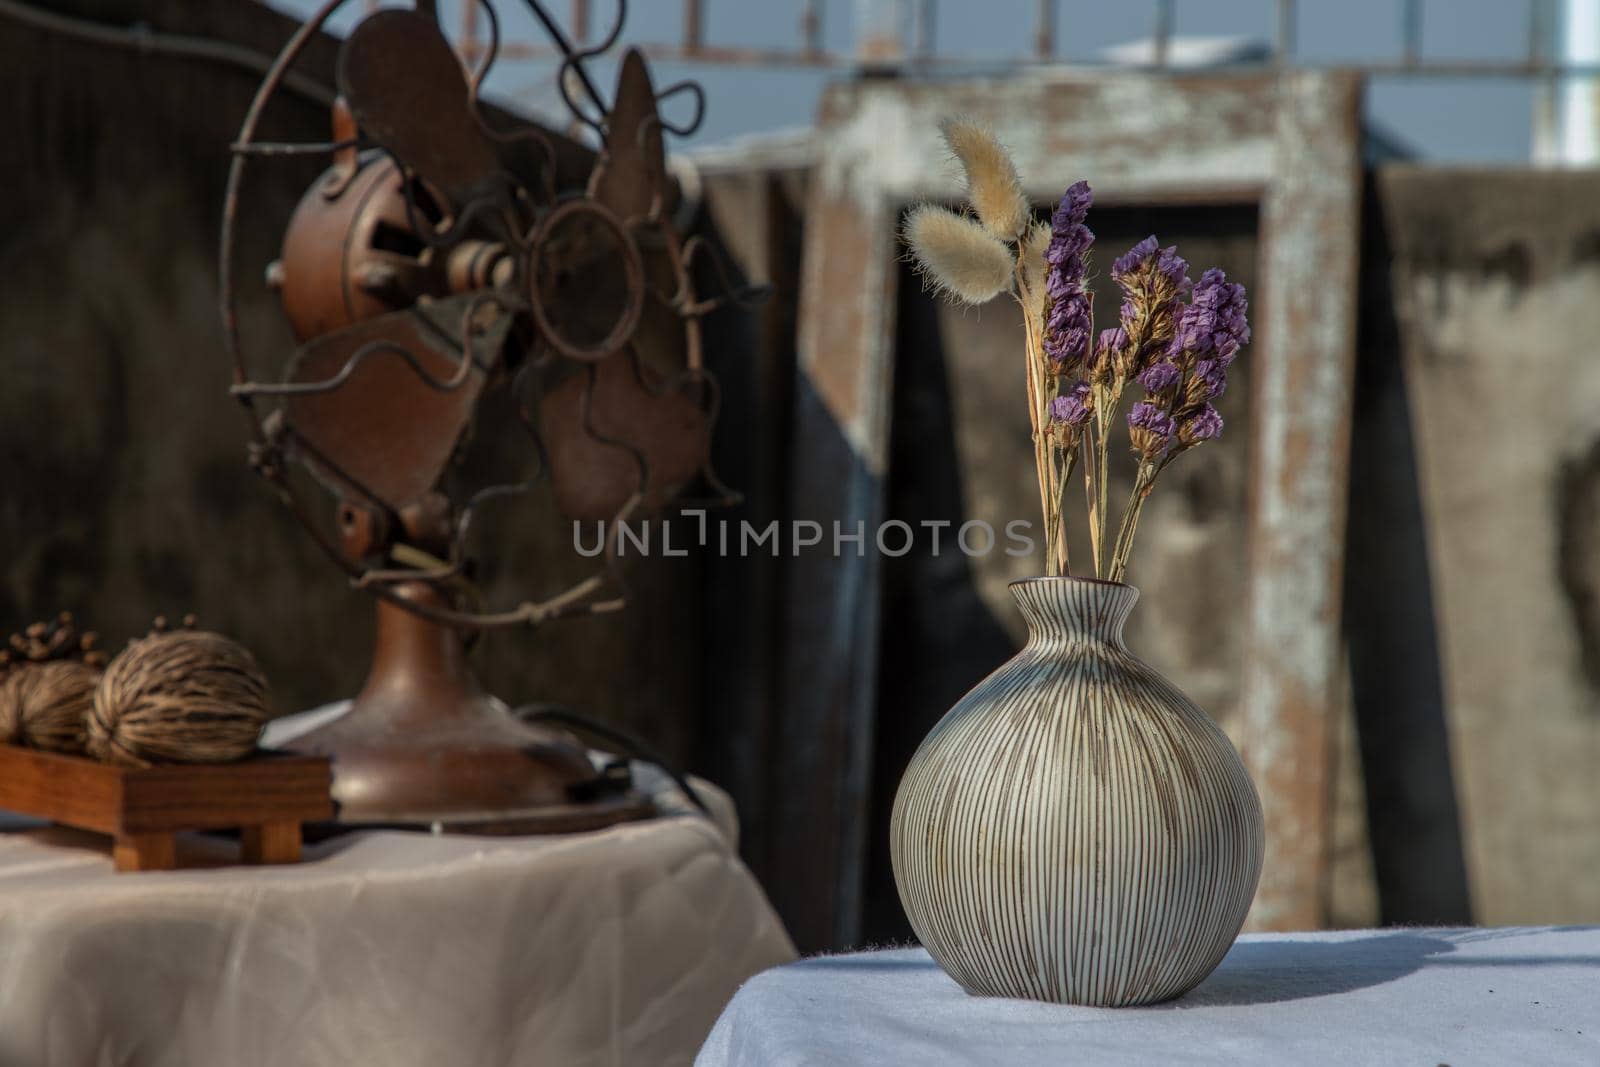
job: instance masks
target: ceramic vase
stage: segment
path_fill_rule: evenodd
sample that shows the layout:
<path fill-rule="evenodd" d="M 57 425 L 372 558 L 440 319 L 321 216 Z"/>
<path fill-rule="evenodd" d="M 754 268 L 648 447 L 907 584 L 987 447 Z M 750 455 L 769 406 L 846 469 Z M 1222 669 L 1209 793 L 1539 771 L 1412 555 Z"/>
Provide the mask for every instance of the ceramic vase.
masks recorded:
<path fill-rule="evenodd" d="M 896 795 L 891 824 L 893 869 L 903 906 L 919 939 L 942 968 L 970 993 L 1099 1006 L 1139 1005 L 1175 998 L 1194 987 L 1218 965 L 1238 934 L 1256 890 L 1264 851 L 1260 801 L 1235 749 L 1214 721 L 1123 645 L 1123 627 L 1139 595 L 1132 586 L 1089 579 L 1041 578 L 1011 583 L 1030 632 L 1025 647 L 958 702 L 925 739 L 910 763 Z"/>

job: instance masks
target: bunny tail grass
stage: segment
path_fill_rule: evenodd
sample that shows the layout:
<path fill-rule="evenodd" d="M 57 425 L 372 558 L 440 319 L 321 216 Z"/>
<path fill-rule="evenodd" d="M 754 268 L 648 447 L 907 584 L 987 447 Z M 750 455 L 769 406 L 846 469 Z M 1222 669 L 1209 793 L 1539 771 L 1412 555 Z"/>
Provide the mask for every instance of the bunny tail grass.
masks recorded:
<path fill-rule="evenodd" d="M 940 123 L 943 137 L 965 172 L 970 202 L 983 226 L 992 234 L 1004 241 L 1011 241 L 1021 234 L 1029 221 L 1031 213 L 1014 162 L 1007 151 L 986 127 L 968 119 L 950 118 Z"/>
<path fill-rule="evenodd" d="M 973 305 L 985 303 L 1008 288 L 1012 282 L 1013 259 L 1008 247 L 976 221 L 956 214 L 938 205 L 922 204 L 909 211 L 904 226 L 903 237 L 912 252 L 917 268 L 935 289 L 956 301 Z"/>

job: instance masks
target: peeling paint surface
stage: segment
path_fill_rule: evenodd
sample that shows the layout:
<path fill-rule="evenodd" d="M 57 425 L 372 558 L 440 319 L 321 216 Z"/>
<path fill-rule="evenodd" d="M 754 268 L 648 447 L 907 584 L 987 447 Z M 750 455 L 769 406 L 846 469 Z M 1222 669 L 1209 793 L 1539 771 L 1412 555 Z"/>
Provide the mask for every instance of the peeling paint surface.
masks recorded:
<path fill-rule="evenodd" d="M 1249 926 L 1259 929 L 1307 929 L 1322 926 L 1327 916 L 1331 751 L 1340 663 L 1338 632 L 1353 373 L 1360 214 L 1359 82 L 1350 77 L 1290 75 L 1279 86 L 1276 177 L 1263 205 L 1263 282 L 1257 322 L 1265 352 L 1258 358 L 1254 410 L 1256 428 L 1248 631 L 1241 727 L 1243 754 L 1263 795 L 1267 826 L 1267 861 Z"/>

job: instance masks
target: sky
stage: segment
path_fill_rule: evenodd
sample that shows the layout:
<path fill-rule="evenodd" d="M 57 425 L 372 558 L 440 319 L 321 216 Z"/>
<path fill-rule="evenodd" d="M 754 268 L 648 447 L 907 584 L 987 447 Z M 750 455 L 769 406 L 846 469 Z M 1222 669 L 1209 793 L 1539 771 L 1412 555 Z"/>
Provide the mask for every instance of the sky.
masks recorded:
<path fill-rule="evenodd" d="M 1368 117 L 1425 159 L 1457 163 L 1514 164 L 1529 160 L 1536 88 L 1529 80 L 1500 77 L 1473 79 L 1386 76 L 1372 80 L 1367 95 Z M 698 78 L 708 94 L 708 116 L 689 148 L 745 135 L 809 124 L 824 86 L 838 71 L 691 66 L 657 62 L 654 66 L 658 87 L 688 76 Z M 1401 0 L 1300 0 L 1296 39 L 1297 56 L 1310 63 L 1398 60 L 1402 46 Z M 1515 59 L 1527 54 L 1529 0 L 1424 0 L 1422 54 L 1427 59 Z M 961 57 L 990 70 L 1010 57 L 1030 53 L 1036 0 L 936 0 L 935 48 L 941 55 Z M 1156 0 L 1057 0 L 1057 52 L 1063 62 L 1095 60 L 1107 47 L 1149 36 Z M 705 0 L 706 41 L 712 45 L 796 47 L 801 0 Z M 1176 0 L 1176 32 L 1180 36 L 1238 36 L 1269 42 L 1274 34 L 1275 0 Z M 490 95 L 525 110 L 548 113 L 559 109 L 552 62 L 501 61 L 489 79 Z M 632 0 L 623 41 L 672 41 L 681 34 L 680 0 Z M 847 54 L 852 50 L 858 13 L 869 0 L 822 0 L 824 47 Z M 495 0 L 504 38 L 544 44 L 545 39 L 522 0 Z M 602 33 L 615 13 L 614 0 L 591 0 L 592 34 Z M 363 0 L 350 0 L 332 25 L 341 34 L 362 14 Z M 301 16 L 318 6 L 318 0 L 271 0 L 274 6 Z M 456 25 L 461 0 L 439 0 L 444 24 Z M 547 0 L 547 9 L 560 20 L 569 17 L 570 0 Z M 614 68 L 596 64 L 596 77 L 609 84 Z"/>

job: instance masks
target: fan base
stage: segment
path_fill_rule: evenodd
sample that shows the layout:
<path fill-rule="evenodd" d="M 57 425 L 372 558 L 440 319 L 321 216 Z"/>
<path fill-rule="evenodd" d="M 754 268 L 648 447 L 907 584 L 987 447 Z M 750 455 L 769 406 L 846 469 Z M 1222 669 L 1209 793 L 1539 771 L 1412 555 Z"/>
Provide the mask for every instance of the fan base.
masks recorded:
<path fill-rule="evenodd" d="M 295 740 L 293 750 L 333 758 L 333 796 L 338 806 L 336 821 L 343 826 L 438 826 L 457 833 L 560 833 L 599 829 L 617 822 L 651 817 L 656 813 L 649 799 L 631 789 L 608 792 L 580 801 L 571 798 L 598 778 L 582 744 L 561 732 L 522 725 L 489 698 L 471 715 L 451 714 L 451 721 L 396 736 L 383 726 L 390 717 L 357 699 L 349 712 L 334 723 Z"/>
<path fill-rule="evenodd" d="M 467 833 L 552 833 L 588 830 L 655 814 L 650 801 L 633 790 L 607 783 L 592 765 L 585 747 L 572 735 L 549 727 L 523 724 L 483 691 L 468 667 L 460 635 L 383 599 L 377 603 L 377 641 L 369 678 L 347 714 L 292 741 L 292 750 L 332 757 L 339 825 L 439 826 Z M 439 593 L 421 582 L 397 589 L 407 599 L 438 602 Z"/>

